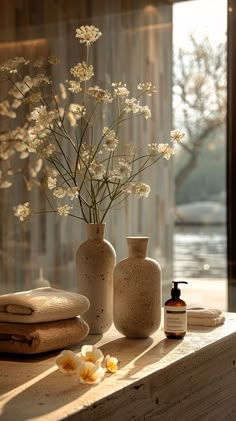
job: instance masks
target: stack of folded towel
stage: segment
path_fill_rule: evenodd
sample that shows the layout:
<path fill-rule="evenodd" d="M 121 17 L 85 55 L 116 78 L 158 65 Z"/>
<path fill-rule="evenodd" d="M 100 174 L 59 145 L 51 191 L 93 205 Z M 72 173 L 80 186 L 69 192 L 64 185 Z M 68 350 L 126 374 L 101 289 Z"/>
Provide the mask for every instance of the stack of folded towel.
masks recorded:
<path fill-rule="evenodd" d="M 43 287 L 27 291 L 9 294 L 0 296 L 0 352 L 27 354 L 39 353 L 63 348 L 79 342 L 86 337 L 89 331 L 89 327 L 85 321 L 79 316 L 89 309 L 89 301 L 86 297 L 76 293 L 61 290 L 48 287 Z"/>
<path fill-rule="evenodd" d="M 221 310 L 215 309 L 209 309 L 202 307 L 197 307 L 195 308 L 189 308 L 187 311 L 187 322 L 188 326 L 194 325 L 195 326 L 216 326 L 221 324 L 224 323 L 225 319 L 224 315 L 222 314 Z"/>

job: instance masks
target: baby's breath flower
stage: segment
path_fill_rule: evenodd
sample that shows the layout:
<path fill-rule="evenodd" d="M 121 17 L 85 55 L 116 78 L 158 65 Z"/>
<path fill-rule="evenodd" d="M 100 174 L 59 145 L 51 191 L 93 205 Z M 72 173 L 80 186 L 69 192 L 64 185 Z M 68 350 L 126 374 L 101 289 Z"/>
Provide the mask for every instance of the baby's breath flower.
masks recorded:
<path fill-rule="evenodd" d="M 137 87 L 138 90 L 141 90 L 145 92 L 146 92 L 150 97 L 152 93 L 156 93 L 157 91 L 155 87 L 151 82 L 146 82 L 148 83 L 139 83 Z"/>
<path fill-rule="evenodd" d="M 47 178 L 47 185 L 49 190 L 51 190 L 55 188 L 56 188 L 57 183 L 57 179 L 50 176 Z"/>
<path fill-rule="evenodd" d="M 50 55 L 48 58 L 48 63 L 54 65 L 56 65 L 60 63 L 60 59 L 55 55 Z"/>
<path fill-rule="evenodd" d="M 124 84 L 121 82 L 117 82 L 119 83 L 112 83 L 112 85 L 114 89 L 114 95 L 117 96 L 125 97 L 129 95 L 129 92 L 127 88 L 126 89 L 126 85 L 124 82 Z"/>
<path fill-rule="evenodd" d="M 36 74 L 33 78 L 29 78 L 28 83 L 31 88 L 34 87 L 38 87 L 45 84 L 51 84 L 49 77 L 42 73 L 38 73 L 40 74 Z"/>
<path fill-rule="evenodd" d="M 39 129 L 48 127 L 56 117 L 56 112 L 54 111 L 49 111 L 48 113 L 46 106 L 39 106 L 41 107 L 36 107 L 31 113 L 31 118 L 37 123 L 35 123 L 38 127 Z"/>
<path fill-rule="evenodd" d="M 146 105 L 144 106 L 143 106 L 139 108 L 139 112 L 143 113 L 145 118 L 145 119 L 149 119 L 151 116 L 151 112 L 148 106 Z"/>
<path fill-rule="evenodd" d="M 72 200 L 78 197 L 78 188 L 76 187 L 71 187 L 73 188 L 68 188 L 66 192 L 66 195 Z"/>
<path fill-rule="evenodd" d="M 72 375 L 77 373 L 79 365 L 80 365 L 80 360 L 78 356 L 73 352 L 69 350 L 63 350 L 56 359 L 56 364 L 61 372 L 64 374 L 68 375 Z"/>
<path fill-rule="evenodd" d="M 87 65 L 86 62 L 83 61 L 82 63 L 79 63 L 70 69 L 71 74 L 75 77 L 79 78 L 80 80 L 81 81 L 85 81 L 91 79 L 91 78 L 94 74 L 93 67 L 92 65 Z"/>
<path fill-rule="evenodd" d="M 70 86 L 70 87 L 67 89 L 74 93 L 78 93 L 82 91 L 82 90 L 80 82 L 74 80 L 71 80 L 67 81 Z"/>
<path fill-rule="evenodd" d="M 18 68 L 23 67 L 21 66 L 26 65 L 30 62 L 27 60 L 26 60 L 22 57 L 17 57 L 10 59 L 0 65 L 0 72 L 4 72 L 6 73 L 13 74 L 18 72 Z"/>
<path fill-rule="evenodd" d="M 97 86 L 93 86 L 95 87 L 90 87 L 88 90 L 88 95 L 89 95 L 95 98 L 98 103 L 111 103 L 113 100 L 113 98 L 110 92 L 106 90 L 102 89 Z"/>
<path fill-rule="evenodd" d="M 66 216 L 70 213 L 69 212 L 73 207 L 66 204 L 62 206 L 58 206 L 57 209 L 57 211 L 60 216 Z"/>
<path fill-rule="evenodd" d="M 106 369 L 108 372 L 113 373 L 117 372 L 118 368 L 118 359 L 115 357 L 110 357 L 110 355 L 107 355 L 105 359 L 105 363 Z"/>
<path fill-rule="evenodd" d="M 139 197 L 139 198 L 144 197 L 148 197 L 151 190 L 150 186 L 148 184 L 141 182 L 137 182 L 139 183 L 133 183 L 131 190 L 131 193 Z"/>
<path fill-rule="evenodd" d="M 131 170 L 132 169 L 130 164 L 126 161 L 124 159 L 120 159 L 118 162 L 118 163 L 110 173 L 110 177 L 112 178 L 116 178 L 120 179 L 127 178 L 130 176 Z"/>
<path fill-rule="evenodd" d="M 14 209 L 14 215 L 20 219 L 20 221 L 24 221 L 29 215 L 30 213 L 29 202 L 25 202 L 24 204 L 20 204 L 16 207 Z"/>
<path fill-rule="evenodd" d="M 43 151 L 42 150 L 43 154 L 44 154 L 48 157 L 52 155 L 57 149 L 55 145 L 54 144 L 50 144 L 48 145 L 47 146 Z"/>
<path fill-rule="evenodd" d="M 133 111 L 131 112 L 135 113 L 139 112 L 140 108 L 139 103 L 136 98 L 132 98 L 130 99 L 126 99 L 125 101 L 126 105 L 125 109 L 124 109 L 127 113 Z"/>
<path fill-rule="evenodd" d="M 53 195 L 58 198 L 62 198 L 65 197 L 66 193 L 67 193 L 67 189 L 66 189 L 62 187 L 59 187 L 53 191 Z"/>
<path fill-rule="evenodd" d="M 150 154 L 152 155 L 156 155 L 160 153 L 159 151 L 159 147 L 158 143 L 153 142 L 153 143 L 148 144 Z"/>
<path fill-rule="evenodd" d="M 99 29 L 92 25 L 90 26 L 85 25 L 87 26 L 81 26 L 81 27 L 76 29 L 76 38 L 78 38 L 80 39 L 80 43 L 84 43 L 88 46 L 92 43 L 96 41 L 102 34 Z"/>
<path fill-rule="evenodd" d="M 185 133 L 177 129 L 170 131 L 170 136 L 173 142 L 178 142 L 176 143 L 183 141 L 181 140 L 185 137 Z"/>
<path fill-rule="evenodd" d="M 76 119 L 78 119 L 84 116 L 86 112 L 86 110 L 84 106 L 83 105 L 75 104 L 71 103 L 69 107 L 69 111 L 73 113 L 74 114 Z"/>
<path fill-rule="evenodd" d="M 118 140 L 116 136 L 116 132 L 115 131 L 108 128 L 109 127 L 104 127 L 104 128 L 102 132 L 103 136 L 105 135 L 104 140 L 104 144 L 103 146 L 105 150 L 110 151 L 114 151 L 118 145 Z"/>
<path fill-rule="evenodd" d="M 91 175 L 93 179 L 99 180 L 103 179 L 104 176 L 106 172 L 106 170 L 103 164 L 100 164 L 95 161 L 93 161 L 90 166 L 89 169 Z"/>
<path fill-rule="evenodd" d="M 30 143 L 27 144 L 28 151 L 32 153 L 34 153 L 38 152 L 39 148 L 43 141 L 43 140 L 39 138 L 35 138 L 31 140 Z"/>
<path fill-rule="evenodd" d="M 163 155 L 164 158 L 168 160 L 170 159 L 171 155 L 174 155 L 174 149 L 169 146 L 169 144 L 165 143 L 167 144 L 158 144 L 158 152 Z"/>
<path fill-rule="evenodd" d="M 99 365 L 95 364 L 91 362 L 84 362 L 79 365 L 78 369 L 78 373 L 80 382 L 87 384 L 96 384 L 100 382 L 103 378 L 105 374 L 105 370 Z"/>
<path fill-rule="evenodd" d="M 101 364 L 104 358 L 104 356 L 101 350 L 97 348 L 93 345 L 83 345 L 80 352 L 79 356 L 82 362 L 91 362 L 95 364 Z"/>

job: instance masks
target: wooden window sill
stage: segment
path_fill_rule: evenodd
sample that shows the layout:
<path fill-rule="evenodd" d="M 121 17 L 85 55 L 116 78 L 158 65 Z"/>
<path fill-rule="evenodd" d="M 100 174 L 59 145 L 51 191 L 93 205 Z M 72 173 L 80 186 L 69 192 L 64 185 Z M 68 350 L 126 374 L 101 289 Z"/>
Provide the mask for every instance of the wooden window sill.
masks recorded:
<path fill-rule="evenodd" d="M 41 420 L 50 421 L 64 420 L 109 421 L 153 420 L 157 421 L 190 420 L 236 420 L 236 313 L 226 313 L 226 324 L 213 328 L 191 329 L 183 340 L 172 340 L 166 339 L 162 328 L 151 337 L 143 340 L 133 340 L 122 337 L 113 326 L 103 337 L 89 336 L 78 346 L 70 348 L 79 353 L 82 343 L 92 343 L 101 348 L 104 354 L 109 354 L 118 358 L 120 362 L 120 370 L 115 374 L 109 375 L 99 384 L 94 386 L 84 385 L 78 382 L 75 377 L 65 377 L 55 367 L 55 358 L 60 352 L 47 353 L 35 356 L 22 356 L 0 355 L 0 418 L 5 421 Z"/>

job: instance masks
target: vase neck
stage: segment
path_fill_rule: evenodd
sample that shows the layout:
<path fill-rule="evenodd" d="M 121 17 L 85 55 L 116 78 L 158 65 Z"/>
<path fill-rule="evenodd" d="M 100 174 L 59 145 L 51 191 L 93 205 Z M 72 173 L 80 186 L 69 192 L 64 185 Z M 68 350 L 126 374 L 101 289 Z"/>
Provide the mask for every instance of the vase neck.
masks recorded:
<path fill-rule="evenodd" d="M 92 224 L 87 224 L 87 231 L 88 239 L 94 239 L 102 241 L 104 239 L 105 229 L 105 225 L 107 224 L 94 224 L 90 223 Z"/>
<path fill-rule="evenodd" d="M 129 257 L 134 257 L 145 258 L 147 253 L 147 249 L 149 238 L 150 237 L 127 237 L 128 248 L 129 252 Z"/>

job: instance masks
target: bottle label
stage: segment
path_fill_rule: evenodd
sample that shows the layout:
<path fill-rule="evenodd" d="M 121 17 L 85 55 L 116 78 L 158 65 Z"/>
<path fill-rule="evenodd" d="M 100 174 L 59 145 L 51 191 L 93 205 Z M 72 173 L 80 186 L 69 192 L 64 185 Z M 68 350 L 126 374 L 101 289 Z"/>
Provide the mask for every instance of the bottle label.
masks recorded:
<path fill-rule="evenodd" d="M 177 307 L 173 306 L 165 306 L 164 309 L 164 330 L 165 332 L 178 333 L 186 332 L 187 330 L 187 319 L 186 306 Z"/>

